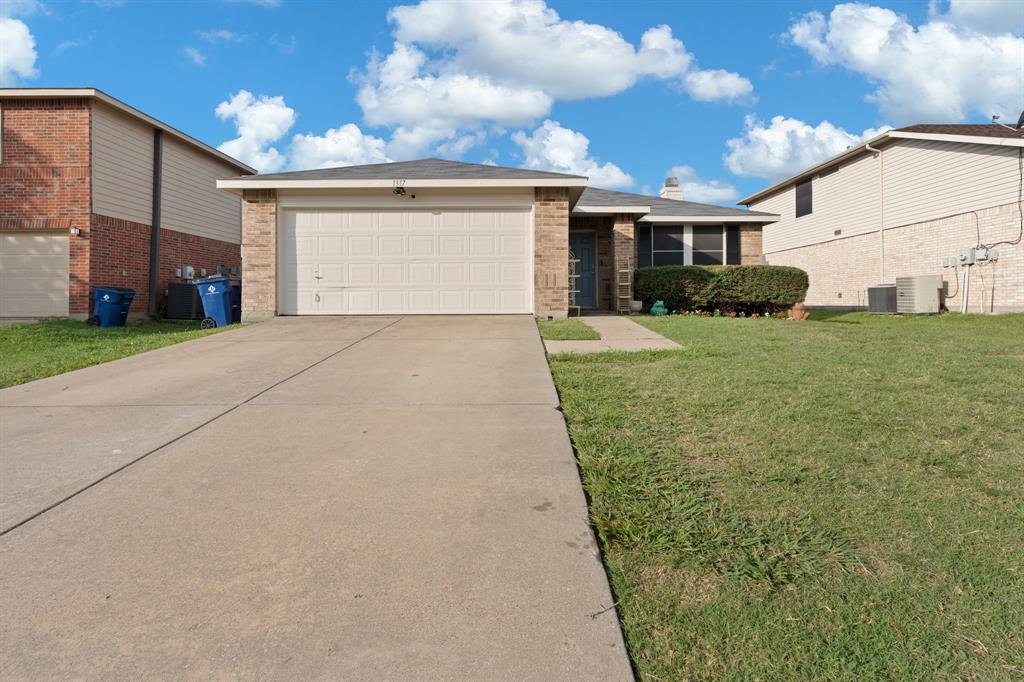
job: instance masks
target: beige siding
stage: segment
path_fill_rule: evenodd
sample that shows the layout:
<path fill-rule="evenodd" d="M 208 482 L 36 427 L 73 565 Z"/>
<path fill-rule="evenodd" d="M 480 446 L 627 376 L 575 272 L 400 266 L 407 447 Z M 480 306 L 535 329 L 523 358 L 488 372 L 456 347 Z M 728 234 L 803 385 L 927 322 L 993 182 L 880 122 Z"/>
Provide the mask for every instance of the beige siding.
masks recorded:
<path fill-rule="evenodd" d="M 112 217 L 149 225 L 151 220 L 153 140 L 153 129 L 147 124 L 124 114 L 98 101 L 94 101 L 92 121 L 93 160 L 92 165 L 93 187 L 93 212 Z"/>
<path fill-rule="evenodd" d="M 1018 161 L 1016 148 L 923 140 L 903 140 L 884 151 L 885 201 L 885 227 L 895 227 L 1005 204 L 1016 201 L 1018 189 Z"/>
<path fill-rule="evenodd" d="M 165 135 L 163 153 L 164 157 L 163 172 L 162 215 L 161 223 L 163 228 L 233 243 L 241 243 L 241 201 L 239 197 L 216 188 L 216 180 L 239 175 L 238 169 L 220 161 L 170 137 Z"/>
<path fill-rule="evenodd" d="M 884 217 L 886 229 L 933 220 L 970 211 L 1002 205 L 1017 200 L 1017 148 L 919 140 L 899 140 L 884 148 Z M 781 220 L 764 228 L 764 251 L 770 253 L 861 235 L 878 230 L 880 226 L 879 161 L 875 155 L 867 154 L 842 165 L 837 173 L 813 179 L 813 213 L 795 219 L 795 190 L 792 186 L 750 205 L 750 209 L 780 214 Z"/>
<path fill-rule="evenodd" d="M 795 218 L 795 190 L 793 186 L 749 207 L 754 210 L 780 214 L 780 221 L 764 227 L 764 251 L 768 253 L 813 243 L 819 243 L 837 238 L 835 231 L 840 229 L 842 238 L 866 233 L 879 228 L 879 184 L 877 159 L 868 155 L 841 165 L 838 171 L 822 177 L 815 177 L 812 182 L 812 214 Z"/>

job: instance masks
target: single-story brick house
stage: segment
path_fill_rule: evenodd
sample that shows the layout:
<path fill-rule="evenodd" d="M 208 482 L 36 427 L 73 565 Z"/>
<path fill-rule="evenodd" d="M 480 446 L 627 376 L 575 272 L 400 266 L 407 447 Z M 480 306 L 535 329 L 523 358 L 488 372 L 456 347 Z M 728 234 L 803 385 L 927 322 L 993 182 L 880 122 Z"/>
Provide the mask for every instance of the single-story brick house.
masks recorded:
<path fill-rule="evenodd" d="M 589 188 L 584 176 L 429 159 L 414 161 L 230 178 L 218 181 L 217 187 L 242 197 L 243 267 L 243 319 L 258 320 L 276 315 L 521 313 L 549 317 L 566 317 L 569 304 L 569 248 L 578 262 L 576 303 L 584 308 L 612 308 L 614 272 L 664 264 L 762 263 L 761 228 L 779 217 L 773 214 L 682 201 L 681 190 L 671 178 L 659 197 Z"/>
<path fill-rule="evenodd" d="M 94 88 L 56 89 L 0 89 L 0 317 L 86 317 L 90 309 L 90 285 L 128 287 L 137 290 L 133 313 L 156 312 L 159 295 L 185 265 L 193 266 L 197 274 L 241 266 L 241 201 L 216 189 L 216 178 L 256 172 L 252 168 Z"/>
<path fill-rule="evenodd" d="M 947 308 L 960 310 L 964 295 L 963 267 L 943 267 L 943 259 L 958 258 L 963 250 L 991 245 L 999 257 L 976 262 L 967 288 L 967 312 L 1024 311 L 1024 210 L 1021 203 L 1024 178 L 1024 131 L 997 124 L 918 124 L 881 134 L 741 200 L 742 205 L 780 215 L 780 219 L 764 230 L 764 254 L 768 264 L 797 266 L 809 273 L 807 305 L 832 308 L 861 308 L 867 305 L 867 288 L 894 281 L 898 277 L 937 275 L 943 277 Z"/>

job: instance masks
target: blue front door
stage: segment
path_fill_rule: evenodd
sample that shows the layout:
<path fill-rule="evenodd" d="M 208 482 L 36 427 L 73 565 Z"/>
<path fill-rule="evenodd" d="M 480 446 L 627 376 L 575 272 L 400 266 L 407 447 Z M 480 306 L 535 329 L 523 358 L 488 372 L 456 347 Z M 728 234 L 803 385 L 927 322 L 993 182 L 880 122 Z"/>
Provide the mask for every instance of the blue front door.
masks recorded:
<path fill-rule="evenodd" d="M 595 232 L 570 232 L 569 240 L 570 250 L 574 258 L 579 261 L 576 265 L 576 274 L 580 276 L 575 280 L 578 291 L 576 295 L 576 305 L 586 308 L 597 308 L 596 247 Z"/>

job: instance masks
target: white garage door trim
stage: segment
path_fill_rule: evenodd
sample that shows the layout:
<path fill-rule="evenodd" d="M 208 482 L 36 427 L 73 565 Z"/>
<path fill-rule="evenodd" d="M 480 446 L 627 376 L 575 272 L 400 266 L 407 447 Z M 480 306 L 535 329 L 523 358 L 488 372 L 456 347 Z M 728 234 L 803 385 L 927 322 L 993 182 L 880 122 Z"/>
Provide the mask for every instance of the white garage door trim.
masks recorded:
<path fill-rule="evenodd" d="M 0 233 L 0 318 L 67 317 L 69 309 L 69 238 L 67 234 L 42 233 L 9 233 Z"/>
<path fill-rule="evenodd" d="M 479 314 L 529 314 L 533 312 L 534 217 L 532 203 L 528 206 L 418 206 L 406 208 L 299 207 L 283 205 L 278 212 L 277 291 L 278 315 Z"/>

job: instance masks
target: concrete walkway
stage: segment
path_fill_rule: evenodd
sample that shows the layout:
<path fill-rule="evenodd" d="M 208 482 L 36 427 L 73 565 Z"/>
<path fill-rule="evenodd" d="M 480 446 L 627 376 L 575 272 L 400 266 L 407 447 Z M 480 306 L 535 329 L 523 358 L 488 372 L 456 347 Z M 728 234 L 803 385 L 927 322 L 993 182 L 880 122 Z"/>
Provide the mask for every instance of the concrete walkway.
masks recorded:
<path fill-rule="evenodd" d="M 530 317 L 431 318 L 290 318 L 248 327 L 0 391 L 0 513 L 0 679 L 449 679 L 624 680 L 632 675 L 591 530 L 573 456 L 534 322 Z"/>
<path fill-rule="evenodd" d="M 550 340 L 543 341 L 548 354 L 567 353 L 575 353 L 579 354 L 617 351 L 670 350 L 682 348 L 679 344 L 634 322 L 625 316 L 607 315 L 595 315 L 578 318 L 583 322 L 601 334 L 601 340 L 554 341 Z"/>

